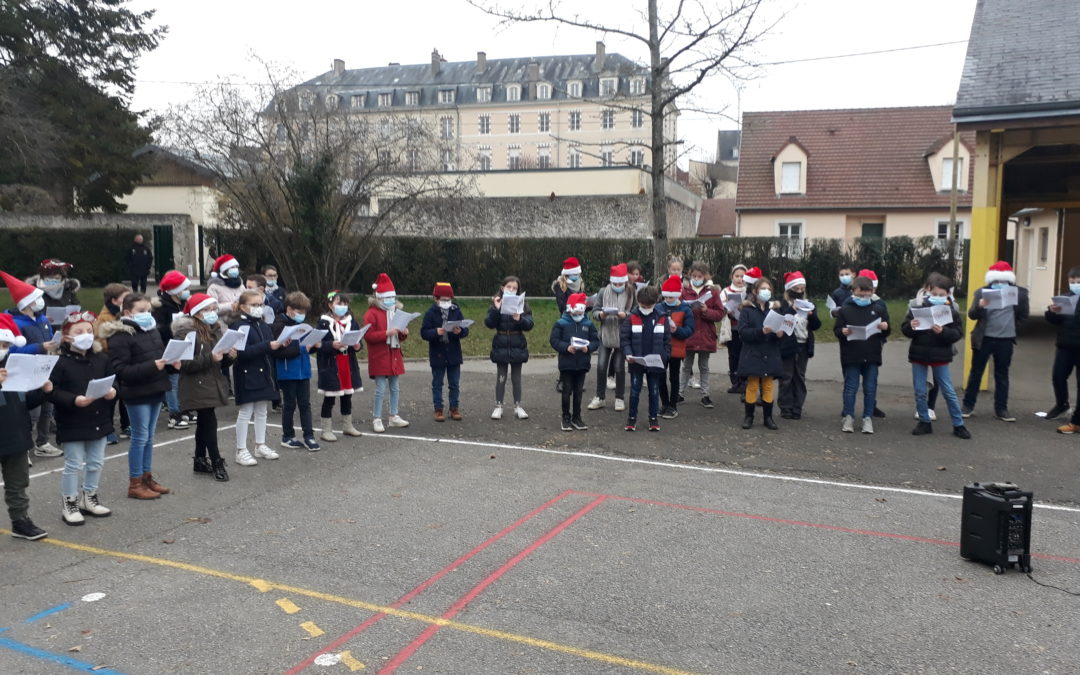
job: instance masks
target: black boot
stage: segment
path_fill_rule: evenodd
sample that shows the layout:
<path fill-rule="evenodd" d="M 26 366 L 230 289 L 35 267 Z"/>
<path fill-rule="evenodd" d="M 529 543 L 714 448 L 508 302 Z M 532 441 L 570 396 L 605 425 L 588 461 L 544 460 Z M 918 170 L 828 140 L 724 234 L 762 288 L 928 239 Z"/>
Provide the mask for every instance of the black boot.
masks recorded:
<path fill-rule="evenodd" d="M 774 403 L 770 402 L 763 402 L 763 423 L 766 428 L 772 430 L 776 430 L 779 429 L 772 416 Z"/>
<path fill-rule="evenodd" d="M 225 467 L 224 459 L 220 458 L 213 461 L 213 471 L 215 479 L 222 482 L 226 482 L 229 481 L 229 477 Z"/>
<path fill-rule="evenodd" d="M 932 424 L 929 422 L 918 421 L 911 433 L 916 436 L 921 435 L 932 434 Z"/>
<path fill-rule="evenodd" d="M 749 429 L 753 427 L 755 412 L 755 404 L 751 403 L 744 404 L 745 416 L 742 425 L 742 429 Z"/>
<path fill-rule="evenodd" d="M 194 458 L 193 471 L 197 473 L 204 473 L 209 474 L 214 472 L 210 461 L 207 457 L 197 457 Z"/>

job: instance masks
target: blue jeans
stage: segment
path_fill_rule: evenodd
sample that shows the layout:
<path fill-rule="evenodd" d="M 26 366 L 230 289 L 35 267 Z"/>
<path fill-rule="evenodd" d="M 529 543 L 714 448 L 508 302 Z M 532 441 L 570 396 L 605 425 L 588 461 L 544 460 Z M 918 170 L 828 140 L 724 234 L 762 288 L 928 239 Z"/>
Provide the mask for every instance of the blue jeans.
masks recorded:
<path fill-rule="evenodd" d="M 970 408 L 975 407 L 981 381 L 986 367 L 992 355 L 994 362 L 994 412 L 1006 411 L 1008 407 L 1009 381 L 1009 370 L 1014 349 L 1014 341 L 1010 338 L 1000 338 L 984 337 L 979 350 L 973 350 L 971 367 L 962 403 Z"/>
<path fill-rule="evenodd" d="M 916 363 L 912 363 L 913 384 L 917 411 L 921 422 L 930 422 L 928 399 L 928 375 L 932 369 L 935 382 L 945 399 L 953 427 L 964 426 L 959 398 L 951 381 L 950 368 L 948 364 L 940 366 L 930 366 Z"/>
<path fill-rule="evenodd" d="M 436 366 L 432 365 L 432 388 L 433 404 L 435 409 L 443 409 L 443 382 L 445 377 L 448 386 L 449 396 L 449 407 L 458 408 L 460 401 L 460 375 L 461 369 L 460 365 L 446 366 Z"/>
<path fill-rule="evenodd" d="M 179 381 L 179 373 L 168 375 L 171 387 L 165 394 L 165 398 L 166 406 L 171 414 L 177 415 L 181 412 L 178 393 Z"/>
<path fill-rule="evenodd" d="M 843 415 L 855 417 L 856 397 L 860 384 L 861 377 L 863 392 L 863 417 L 872 417 L 876 402 L 876 391 L 879 367 L 877 364 L 865 363 L 843 366 L 844 381 L 843 398 Z"/>
<path fill-rule="evenodd" d="M 140 477 L 144 474 L 151 471 L 153 449 L 154 433 L 161 408 L 160 401 L 154 403 L 126 404 L 131 425 L 131 436 L 128 454 L 130 478 Z"/>
<path fill-rule="evenodd" d="M 376 376 L 375 379 L 376 388 L 373 405 L 373 414 L 374 418 L 381 418 L 384 400 L 386 398 L 387 388 L 389 384 L 389 416 L 394 416 L 398 415 L 399 392 L 399 376 Z"/>
<path fill-rule="evenodd" d="M 639 399 L 644 382 L 647 381 L 648 389 L 648 402 L 649 418 L 656 418 L 659 412 L 660 384 L 665 374 L 645 371 L 636 367 L 631 367 L 630 371 L 631 379 L 631 388 L 628 412 L 628 417 L 636 419 L 639 406 Z"/>
<path fill-rule="evenodd" d="M 71 441 L 63 443 L 64 459 L 64 466 L 61 481 L 61 491 L 63 496 L 74 499 L 79 493 L 79 476 L 85 464 L 85 476 L 83 481 L 82 490 L 89 493 L 96 493 L 98 489 L 101 471 L 104 461 L 106 442 L 105 438 L 88 441 Z"/>

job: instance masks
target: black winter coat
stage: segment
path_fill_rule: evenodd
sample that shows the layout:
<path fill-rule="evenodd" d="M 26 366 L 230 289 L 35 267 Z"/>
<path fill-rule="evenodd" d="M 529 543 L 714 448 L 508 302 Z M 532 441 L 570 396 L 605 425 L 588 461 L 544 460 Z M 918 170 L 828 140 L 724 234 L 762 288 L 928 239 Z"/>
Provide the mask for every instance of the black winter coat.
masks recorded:
<path fill-rule="evenodd" d="M 163 345 L 167 345 L 169 340 L 173 339 L 173 330 L 171 325 L 173 320 L 173 316 L 182 312 L 182 308 L 171 294 L 159 291 L 157 297 L 153 298 L 151 302 L 152 306 L 151 312 L 156 322 L 157 329 L 161 335 Z"/>
<path fill-rule="evenodd" d="M 807 315 L 807 325 L 808 335 L 805 344 L 808 358 L 813 358 L 815 354 L 815 331 L 821 328 L 821 322 L 816 309 Z M 786 359 L 793 358 L 799 350 L 798 338 L 794 335 L 786 335 L 780 340 L 781 358 Z M 787 298 L 781 298 L 779 313 L 787 315 L 797 314 L 797 310 L 788 302 Z"/>
<path fill-rule="evenodd" d="M 260 401 L 275 401 L 279 398 L 273 377 L 273 364 L 270 357 L 271 349 L 270 344 L 273 340 L 271 329 L 261 318 L 255 318 L 240 312 L 240 318 L 229 327 L 233 330 L 237 330 L 242 326 L 249 326 L 249 331 L 244 351 L 238 351 L 236 363 L 233 368 L 235 401 L 237 405 Z"/>
<path fill-rule="evenodd" d="M 433 304 L 427 311 L 422 319 L 421 332 L 421 338 L 429 343 L 429 366 L 436 367 L 456 366 L 463 364 L 463 356 L 460 341 L 468 336 L 469 328 L 462 328 L 461 333 L 457 334 L 449 332 L 444 336 L 440 336 L 437 331 L 443 326 L 442 310 L 437 304 Z M 464 320 L 462 312 L 458 305 L 452 304 L 447 313 L 447 321 L 460 321 Z"/>
<path fill-rule="evenodd" d="M 220 362 L 213 361 L 212 350 L 224 334 L 224 328 L 220 322 L 210 327 L 213 338 L 208 342 L 196 337 L 193 360 L 182 362 L 180 371 L 179 388 L 180 405 L 183 410 L 197 410 L 222 407 L 228 404 L 229 386 L 222 367 L 232 364 L 233 360 L 226 354 Z M 175 339 L 182 340 L 196 330 L 195 322 L 200 320 L 185 316 L 178 319 L 172 326 Z"/>
<path fill-rule="evenodd" d="M 134 276 L 140 276 L 147 275 L 151 269 L 153 261 L 153 255 L 149 248 L 144 244 L 140 244 L 132 243 L 125 255 L 125 261 L 127 269 Z"/>
<path fill-rule="evenodd" d="M 31 426 L 30 409 L 38 407 L 45 401 L 46 395 L 39 389 L 27 392 L 0 391 L 0 428 L 4 429 L 4 433 L 0 435 L 0 456 L 8 456 L 26 452 L 35 446 L 31 434 Z"/>
<path fill-rule="evenodd" d="M 337 392 L 342 390 L 338 374 L 337 355 L 343 353 L 333 347 L 334 337 L 330 331 L 331 319 L 324 315 L 317 324 L 317 329 L 328 331 L 318 349 L 316 354 L 317 376 L 317 387 L 320 392 Z M 358 358 L 358 352 L 349 347 L 344 353 L 349 357 L 350 372 L 354 391 L 362 391 L 363 383 Z M 356 331 L 363 328 L 355 317 L 351 317 L 351 321 L 348 331 Z M 360 344 L 364 344 L 363 339 Z"/>
<path fill-rule="evenodd" d="M 549 340 L 550 345 L 558 354 L 558 367 L 560 371 L 589 371 L 591 366 L 591 357 L 600 347 L 599 335 L 593 322 L 586 315 L 580 322 L 574 321 L 569 313 L 564 313 L 552 328 Z M 576 351 L 572 354 L 567 351 L 574 337 L 586 340 L 590 343 L 587 352 Z"/>
<path fill-rule="evenodd" d="M 850 297 L 838 310 L 834 327 L 834 333 L 840 341 L 841 366 L 871 364 L 881 365 L 883 346 L 887 337 L 891 332 L 891 328 L 866 340 L 849 341 L 842 331 L 848 326 L 864 326 L 877 319 L 890 324 L 887 308 L 884 302 L 872 302 L 869 306 L 863 307 L 856 305 Z"/>
<path fill-rule="evenodd" d="M 763 330 L 765 317 L 771 309 L 779 311 L 780 303 L 772 303 L 764 309 L 755 304 L 744 303 L 741 307 L 738 326 L 734 329 L 739 333 L 742 344 L 737 371 L 738 377 L 748 377 L 753 376 L 774 378 L 783 376 L 783 364 L 781 354 L 781 339 L 774 333 L 765 334 Z"/>
<path fill-rule="evenodd" d="M 917 330 L 912 327 L 913 314 L 910 308 L 901 324 L 901 332 L 912 340 L 909 345 L 909 361 L 913 363 L 928 364 L 950 363 L 954 357 L 953 345 L 963 338 L 963 326 L 961 317 L 955 305 L 949 304 L 952 315 L 952 323 L 942 327 L 941 333 L 935 333 L 931 330 Z M 929 300 L 924 300 L 922 307 L 931 307 Z"/>
<path fill-rule="evenodd" d="M 629 370 L 639 372 L 643 371 L 658 374 L 664 374 L 671 355 L 671 332 L 668 317 L 657 307 L 648 315 L 641 314 L 640 307 L 635 307 L 620 326 L 620 348 L 627 357 L 633 356 L 642 357 L 652 354 L 660 354 L 665 368 L 650 368 L 639 364 L 629 363 Z"/>
<path fill-rule="evenodd" d="M 1047 309 L 1045 313 L 1045 318 L 1047 322 L 1057 327 L 1056 346 L 1061 349 L 1080 350 L 1080 310 L 1072 315 L 1061 314 Z M 1070 292 L 1070 296 L 1075 295 Z"/>
<path fill-rule="evenodd" d="M 76 398 L 84 395 L 91 380 L 109 376 L 109 358 L 106 354 L 93 352 L 82 354 L 72 350 L 67 343 L 60 347 L 59 358 L 50 376 L 54 390 L 47 395 L 48 400 L 54 404 L 57 428 L 57 441 L 61 443 L 72 441 L 91 441 L 103 438 L 114 431 L 112 420 L 112 403 L 104 398 L 97 399 L 84 408 L 75 405 Z"/>
<path fill-rule="evenodd" d="M 516 322 L 511 315 L 501 314 L 499 309 L 492 304 L 489 308 L 484 324 L 489 328 L 497 331 L 492 339 L 492 346 L 490 356 L 491 362 L 512 364 L 528 362 L 529 357 L 528 344 L 524 333 L 531 330 L 534 326 L 531 308 L 526 301 L 523 312 Z"/>
<path fill-rule="evenodd" d="M 171 387 L 168 375 L 176 371 L 166 364 L 165 370 L 158 370 L 155 362 L 163 356 L 164 348 L 157 328 L 145 331 L 129 319 L 124 319 L 103 325 L 100 332 L 107 340 L 111 372 L 117 375 L 119 397 L 126 402 L 137 404 L 159 401 Z"/>

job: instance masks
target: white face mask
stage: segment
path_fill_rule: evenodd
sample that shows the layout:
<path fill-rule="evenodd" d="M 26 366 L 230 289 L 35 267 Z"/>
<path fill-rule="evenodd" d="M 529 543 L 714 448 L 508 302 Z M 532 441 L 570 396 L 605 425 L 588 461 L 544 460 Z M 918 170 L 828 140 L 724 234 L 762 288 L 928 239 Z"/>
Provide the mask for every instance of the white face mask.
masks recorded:
<path fill-rule="evenodd" d="M 264 306 L 258 306 L 250 307 L 248 313 L 250 317 L 257 318 L 262 318 L 264 314 Z"/>
<path fill-rule="evenodd" d="M 42 311 L 45 307 L 45 302 L 42 298 L 38 298 L 32 302 L 29 306 L 32 312 L 36 313 Z"/>
<path fill-rule="evenodd" d="M 448 300 L 440 300 L 437 305 L 442 309 L 450 309 L 452 305 L 452 302 Z"/>
<path fill-rule="evenodd" d="M 654 310 L 654 307 L 649 307 L 647 308 L 643 307 L 639 307 L 641 314 L 646 316 L 651 315 Z"/>
<path fill-rule="evenodd" d="M 8 355 L 10 350 L 9 348 L 2 348 L 4 349 L 0 349 L 0 361 L 2 361 L 7 358 Z"/>
<path fill-rule="evenodd" d="M 74 337 L 72 343 L 75 348 L 84 351 L 90 350 L 94 342 L 94 335 L 91 333 L 85 333 Z"/>

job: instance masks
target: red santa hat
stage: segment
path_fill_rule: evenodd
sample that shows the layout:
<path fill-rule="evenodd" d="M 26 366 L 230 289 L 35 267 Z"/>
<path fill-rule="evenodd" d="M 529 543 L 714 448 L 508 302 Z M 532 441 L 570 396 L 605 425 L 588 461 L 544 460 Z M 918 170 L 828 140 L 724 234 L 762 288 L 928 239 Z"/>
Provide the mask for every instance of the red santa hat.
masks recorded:
<path fill-rule="evenodd" d="M 238 268 L 239 264 L 235 257 L 229 254 L 225 254 L 216 259 L 212 268 L 212 276 L 221 277 L 230 269 L 235 267 Z"/>
<path fill-rule="evenodd" d="M 452 286 L 449 282 L 437 282 L 434 287 L 433 292 L 433 296 L 437 298 L 454 298 L 454 292 Z"/>
<path fill-rule="evenodd" d="M 396 296 L 396 291 L 390 277 L 384 273 L 380 273 L 372 287 L 377 298 L 384 298 Z"/>
<path fill-rule="evenodd" d="M 865 277 L 871 280 L 874 289 L 878 288 L 878 278 L 876 274 L 873 270 L 867 269 L 863 269 L 858 272 L 857 276 Z"/>
<path fill-rule="evenodd" d="M 666 298 L 680 298 L 683 290 L 681 277 L 678 275 L 671 275 L 668 279 L 663 282 L 661 289 L 662 296 Z"/>
<path fill-rule="evenodd" d="M 18 347 L 22 347 L 26 345 L 26 340 L 21 334 L 11 315 L 6 313 L 0 313 L 0 342 L 8 343 Z"/>
<path fill-rule="evenodd" d="M 204 293 L 196 293 L 191 296 L 184 305 L 183 312 L 189 316 L 193 316 L 206 309 L 217 304 L 216 299 Z"/>
<path fill-rule="evenodd" d="M 748 284 L 753 285 L 764 276 L 760 268 L 755 266 L 745 270 L 744 275 L 744 281 Z"/>
<path fill-rule="evenodd" d="M 159 283 L 159 288 L 164 291 L 171 294 L 179 294 L 190 287 L 191 283 L 189 279 L 182 273 L 176 270 L 171 270 L 164 275 Z"/>
<path fill-rule="evenodd" d="M 16 303 L 18 310 L 22 310 L 44 295 L 43 291 L 12 276 L 6 272 L 0 271 L 0 275 L 10 292 L 12 298 Z"/>
<path fill-rule="evenodd" d="M 51 258 L 42 261 L 39 266 L 39 275 L 44 276 L 58 274 L 67 278 L 69 270 L 73 269 L 73 265 L 58 259 Z"/>
<path fill-rule="evenodd" d="M 587 299 L 585 293 L 574 293 L 568 297 L 566 306 L 568 311 L 584 311 L 586 308 Z"/>
<path fill-rule="evenodd" d="M 785 284 L 785 290 L 791 290 L 796 286 L 801 285 L 805 286 L 806 282 L 804 275 L 799 271 L 794 271 L 786 274 L 784 278 Z"/>
<path fill-rule="evenodd" d="M 581 274 L 582 269 L 578 260 L 576 257 L 570 257 L 563 261 L 562 268 L 562 275 L 565 276 Z"/>
<path fill-rule="evenodd" d="M 613 283 L 626 283 L 628 280 L 628 271 L 626 263 L 619 263 L 619 264 L 611 266 L 609 280 Z"/>
<path fill-rule="evenodd" d="M 1016 280 L 1015 274 L 1010 264 L 1005 261 L 999 261 L 990 266 L 985 276 L 985 281 L 987 285 L 997 282 L 1006 282 L 1011 284 L 1015 284 Z"/>

